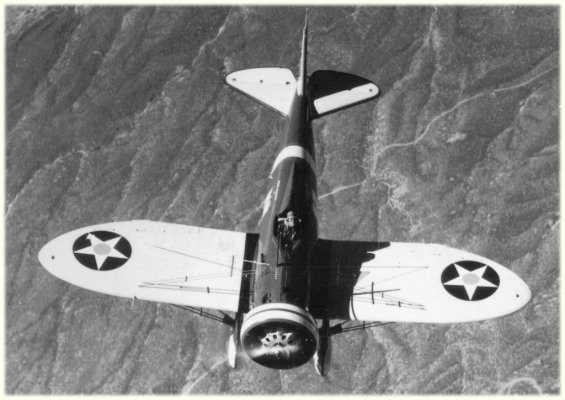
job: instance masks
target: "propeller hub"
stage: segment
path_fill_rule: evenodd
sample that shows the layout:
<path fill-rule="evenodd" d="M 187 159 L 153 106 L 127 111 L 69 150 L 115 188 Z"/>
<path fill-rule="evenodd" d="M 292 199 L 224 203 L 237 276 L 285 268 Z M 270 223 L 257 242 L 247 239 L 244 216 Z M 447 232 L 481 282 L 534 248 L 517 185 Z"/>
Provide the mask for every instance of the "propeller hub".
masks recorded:
<path fill-rule="evenodd" d="M 269 303 L 255 308 L 248 314 L 243 322 L 241 332 L 241 344 L 247 355 L 254 361 L 266 367 L 277 369 L 290 369 L 301 365 L 309 361 L 316 351 L 318 342 L 318 333 L 316 322 L 308 312 L 299 307 L 284 303 Z"/>

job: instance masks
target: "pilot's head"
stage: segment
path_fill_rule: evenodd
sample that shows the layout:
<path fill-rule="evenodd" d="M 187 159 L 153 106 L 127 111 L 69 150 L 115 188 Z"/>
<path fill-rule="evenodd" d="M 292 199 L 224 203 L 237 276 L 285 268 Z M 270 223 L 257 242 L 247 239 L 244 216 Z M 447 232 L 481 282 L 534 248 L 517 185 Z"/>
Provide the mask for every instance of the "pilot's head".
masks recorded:
<path fill-rule="evenodd" d="M 286 221 L 288 226 L 294 226 L 295 224 L 295 214 L 292 210 L 287 212 Z"/>

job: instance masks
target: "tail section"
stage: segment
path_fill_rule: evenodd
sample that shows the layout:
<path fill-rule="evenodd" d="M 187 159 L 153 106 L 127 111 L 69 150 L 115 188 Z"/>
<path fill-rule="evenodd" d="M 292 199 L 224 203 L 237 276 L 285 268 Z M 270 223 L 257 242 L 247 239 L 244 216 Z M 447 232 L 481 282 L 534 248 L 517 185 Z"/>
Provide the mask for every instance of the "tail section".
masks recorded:
<path fill-rule="evenodd" d="M 303 29 L 301 55 L 298 78 L 297 79 L 289 69 L 281 68 L 255 68 L 238 71 L 228 74 L 225 79 L 226 84 L 263 105 L 285 116 L 289 115 L 293 101 L 296 96 L 306 96 L 310 104 L 310 118 L 314 119 L 376 98 L 379 94 L 379 88 L 373 82 L 361 77 L 341 72 L 322 70 L 316 71 L 308 78 L 307 70 L 308 14 L 307 9 Z"/>
<path fill-rule="evenodd" d="M 255 68 L 238 71 L 228 74 L 225 79 L 226 84 L 263 105 L 285 116 L 289 114 L 291 105 L 295 95 L 303 96 L 307 88 L 307 72 L 306 68 L 307 60 L 307 26 L 308 10 L 305 17 L 305 24 L 303 29 L 301 57 L 299 71 L 299 76 L 297 80 L 289 69 L 279 68 Z"/>
<path fill-rule="evenodd" d="M 299 71 L 299 76 L 297 80 L 297 94 L 300 96 L 304 95 L 306 87 L 307 77 L 307 50 L 308 28 L 307 22 L 308 20 L 308 8 L 306 11 L 304 27 L 303 29 L 302 44 L 301 57 Z"/>

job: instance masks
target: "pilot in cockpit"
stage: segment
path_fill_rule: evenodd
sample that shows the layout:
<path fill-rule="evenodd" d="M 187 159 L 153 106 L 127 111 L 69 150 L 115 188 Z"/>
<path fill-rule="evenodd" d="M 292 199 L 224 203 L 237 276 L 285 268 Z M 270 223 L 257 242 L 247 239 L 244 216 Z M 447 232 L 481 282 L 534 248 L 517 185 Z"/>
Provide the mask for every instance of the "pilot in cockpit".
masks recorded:
<path fill-rule="evenodd" d="M 284 223 L 286 228 L 289 229 L 294 229 L 295 227 L 295 216 L 294 211 L 291 210 L 287 212 L 287 215 L 285 219 L 284 217 Z"/>
<path fill-rule="evenodd" d="M 302 240 L 300 232 L 300 224 L 301 220 L 297 218 L 293 210 L 289 210 L 286 215 L 286 218 L 278 218 L 279 224 L 278 228 L 279 232 L 279 238 L 281 246 L 281 251 L 285 259 L 290 259 L 300 244 Z"/>

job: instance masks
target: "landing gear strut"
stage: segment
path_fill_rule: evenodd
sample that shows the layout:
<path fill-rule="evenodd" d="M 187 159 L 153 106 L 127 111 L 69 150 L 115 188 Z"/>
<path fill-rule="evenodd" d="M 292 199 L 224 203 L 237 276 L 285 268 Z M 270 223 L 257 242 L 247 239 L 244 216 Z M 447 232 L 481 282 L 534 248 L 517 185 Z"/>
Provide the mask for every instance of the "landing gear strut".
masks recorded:
<path fill-rule="evenodd" d="M 242 314 L 237 313 L 234 321 L 232 333 L 228 340 L 228 362 L 231 368 L 237 368 L 239 356 L 240 348 L 241 350 L 240 337 L 240 332 L 242 320 Z"/>
<path fill-rule="evenodd" d="M 332 347 L 331 340 L 331 334 L 332 334 L 330 326 L 328 319 L 323 319 L 322 326 L 319 330 L 319 338 L 318 347 L 314 356 L 314 360 L 316 372 L 321 376 L 325 376 L 329 373 L 331 366 Z"/>

